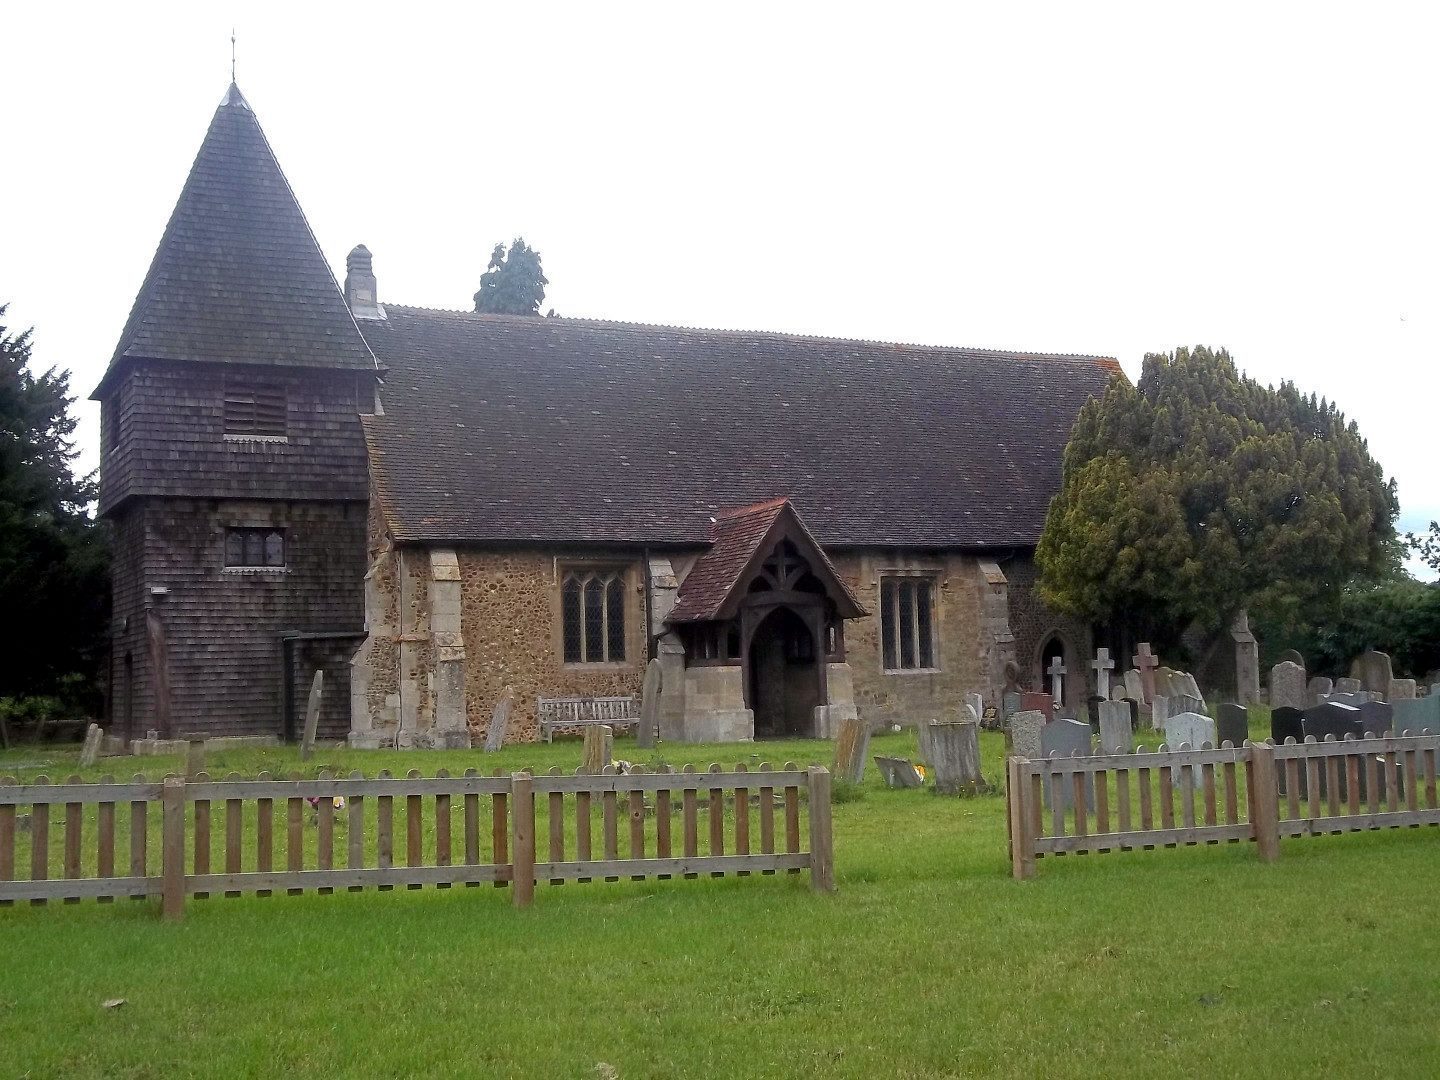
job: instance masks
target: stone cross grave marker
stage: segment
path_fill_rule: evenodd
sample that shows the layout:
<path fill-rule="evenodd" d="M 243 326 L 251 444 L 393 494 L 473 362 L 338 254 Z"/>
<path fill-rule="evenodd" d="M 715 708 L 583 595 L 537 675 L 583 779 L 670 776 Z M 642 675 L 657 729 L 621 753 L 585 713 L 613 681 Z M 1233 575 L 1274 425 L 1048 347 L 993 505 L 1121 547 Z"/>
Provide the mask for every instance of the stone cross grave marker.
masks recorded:
<path fill-rule="evenodd" d="M 1393 726 L 1396 733 L 1403 735 L 1440 734 L 1440 695 L 1432 693 L 1423 698 L 1401 700 L 1393 703 Z"/>
<path fill-rule="evenodd" d="M 636 745 L 640 748 L 651 748 L 655 746 L 658 719 L 659 699 L 662 687 L 662 671 L 659 658 L 649 660 L 647 665 L 642 690 L 641 715 L 636 732 Z"/>
<path fill-rule="evenodd" d="M 1092 741 L 1089 726 L 1076 721 L 1062 718 L 1045 725 L 1041 732 L 1042 757 L 1048 759 L 1053 755 L 1063 758 L 1091 755 Z M 1074 783 L 1066 777 L 1061 782 L 1061 804 L 1067 809 L 1072 808 L 1074 803 Z M 1085 776 L 1085 797 L 1088 808 L 1094 806 L 1093 773 Z M 1047 776 L 1043 786 L 1046 807 L 1050 807 L 1053 796 L 1053 785 Z"/>
<path fill-rule="evenodd" d="M 513 689 L 507 686 L 492 712 L 492 718 L 486 736 L 484 747 L 485 752 L 494 752 L 500 750 L 508 732 L 508 727 L 513 706 Z"/>
<path fill-rule="evenodd" d="M 856 784 L 862 783 L 871 732 L 869 723 L 857 717 L 842 719 L 836 740 L 833 773 L 835 777 Z"/>
<path fill-rule="evenodd" d="M 1050 679 L 1050 691 L 1052 699 L 1058 703 L 1064 701 L 1064 676 L 1069 673 L 1060 656 L 1055 656 L 1045 671 Z"/>
<path fill-rule="evenodd" d="M 1173 750 L 1186 746 L 1195 751 L 1215 744 L 1215 720 L 1194 712 L 1181 712 L 1167 718 L 1165 729 L 1165 743 Z"/>
<path fill-rule="evenodd" d="M 1301 709 L 1306 706 L 1307 690 L 1305 669 L 1291 661 L 1283 661 L 1272 668 L 1269 687 L 1270 695 L 1269 705 L 1273 708 L 1283 707 Z"/>
<path fill-rule="evenodd" d="M 1133 730 L 1131 724 L 1131 703 L 1125 700 L 1100 702 L 1097 707 L 1098 715 L 1100 749 L 1103 754 L 1129 754 L 1132 749 Z"/>
<path fill-rule="evenodd" d="M 1010 718 L 1009 728 L 1011 747 L 1011 752 L 1016 756 L 1032 760 L 1038 760 L 1043 756 L 1042 747 L 1041 732 L 1048 719 L 1043 712 L 1031 710 L 1021 710 Z"/>
<path fill-rule="evenodd" d="M 1243 705 L 1223 703 L 1218 708 L 1218 715 L 1216 719 L 1216 728 L 1217 746 L 1227 741 L 1237 748 L 1249 738 L 1249 720 L 1248 709 Z"/>
<path fill-rule="evenodd" d="M 308 761 L 313 753 L 323 695 L 324 669 L 317 668 L 314 674 L 308 698 L 301 752 L 301 761 Z"/>
<path fill-rule="evenodd" d="M 1143 700 L 1147 703 L 1153 701 L 1156 692 L 1154 674 L 1156 668 L 1159 664 L 1158 658 L 1154 655 L 1149 642 L 1142 642 L 1138 646 L 1136 655 L 1131 659 L 1140 675 L 1141 686 L 1144 696 Z"/>
<path fill-rule="evenodd" d="M 1115 668 L 1115 661 L 1111 658 L 1109 649 L 1102 647 L 1097 650 L 1095 659 L 1092 664 L 1095 674 L 1096 695 L 1101 698 L 1110 698 L 1111 673 Z"/>
<path fill-rule="evenodd" d="M 92 723 L 88 726 L 82 750 L 80 761 L 81 767 L 89 767 L 94 765 L 98 757 L 103 739 L 103 733 L 98 724 Z"/>
<path fill-rule="evenodd" d="M 981 793 L 985 788 L 979 765 L 978 723 L 966 720 L 962 722 L 931 722 L 929 739 L 933 756 L 930 762 L 935 774 L 935 787 L 938 792 L 949 795 Z"/>

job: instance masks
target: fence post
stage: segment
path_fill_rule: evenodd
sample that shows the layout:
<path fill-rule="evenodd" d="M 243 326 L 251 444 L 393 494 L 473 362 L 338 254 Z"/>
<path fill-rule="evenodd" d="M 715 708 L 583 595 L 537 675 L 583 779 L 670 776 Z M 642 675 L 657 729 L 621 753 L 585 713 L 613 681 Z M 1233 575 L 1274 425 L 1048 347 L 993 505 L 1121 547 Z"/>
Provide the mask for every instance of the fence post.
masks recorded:
<path fill-rule="evenodd" d="M 185 782 L 183 778 L 170 776 L 164 779 L 162 791 L 163 810 L 162 817 L 162 916 L 168 920 L 181 920 L 184 915 L 185 893 Z"/>
<path fill-rule="evenodd" d="M 1259 856 L 1265 862 L 1274 862 L 1279 854 L 1278 801 L 1274 747 L 1266 743 L 1250 744 L 1249 773 L 1250 817 Z"/>
<path fill-rule="evenodd" d="M 1030 786 L 1027 782 L 1030 762 L 1026 759 L 1012 756 L 1007 761 L 1007 808 L 1013 878 L 1019 880 L 1034 878 L 1035 870 L 1034 841 L 1032 834 L 1034 816 L 1026 802 L 1030 795 Z"/>
<path fill-rule="evenodd" d="M 823 766 L 811 766 L 808 770 L 808 785 L 811 883 L 814 890 L 824 892 L 833 892 L 835 888 L 834 874 L 831 799 L 831 775 Z"/>
<path fill-rule="evenodd" d="M 512 900 L 515 908 L 529 907 L 533 900 L 535 884 L 535 812 L 533 788 L 533 779 L 530 774 L 521 772 L 512 774 L 511 820 L 512 840 L 511 862 L 512 866 Z"/>

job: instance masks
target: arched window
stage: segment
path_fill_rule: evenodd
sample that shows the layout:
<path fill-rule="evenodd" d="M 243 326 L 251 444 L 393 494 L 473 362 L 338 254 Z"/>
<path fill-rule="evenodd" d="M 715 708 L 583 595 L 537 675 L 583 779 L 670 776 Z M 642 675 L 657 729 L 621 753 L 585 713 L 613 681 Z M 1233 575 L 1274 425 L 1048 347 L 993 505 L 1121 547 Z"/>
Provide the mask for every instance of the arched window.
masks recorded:
<path fill-rule="evenodd" d="M 575 569 L 564 573 L 562 585 L 563 658 L 565 663 L 617 663 L 625 660 L 625 593 L 623 572 L 615 569 Z"/>

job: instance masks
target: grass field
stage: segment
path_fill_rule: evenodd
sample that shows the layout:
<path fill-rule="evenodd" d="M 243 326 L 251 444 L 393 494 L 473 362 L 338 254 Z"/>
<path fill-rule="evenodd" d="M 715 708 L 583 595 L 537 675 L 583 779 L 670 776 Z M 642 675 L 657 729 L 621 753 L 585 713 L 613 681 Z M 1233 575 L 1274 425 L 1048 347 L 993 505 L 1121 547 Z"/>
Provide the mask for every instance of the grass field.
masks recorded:
<path fill-rule="evenodd" d="M 1432 1075 L 1440 1072 L 1440 937 L 1434 930 L 1440 883 L 1440 834 L 1424 829 L 1286 841 L 1278 864 L 1261 865 L 1249 844 L 1044 860 L 1032 883 L 1008 879 L 1003 795 L 944 801 L 927 792 L 885 791 L 871 766 L 860 794 L 834 807 L 838 893 L 817 896 L 802 876 L 538 887 L 533 909 L 513 911 L 507 891 L 492 888 L 190 901 L 185 923 L 162 924 L 152 903 L 0 909 L 0 1077 L 345 1076 L 759 1076 Z M 574 741 L 506 749 L 500 755 L 323 751 L 314 764 L 349 770 L 575 766 L 581 749 Z M 0 755 L 0 775 L 73 774 L 74 750 L 37 746 Z M 299 764 L 289 750 L 212 755 L 211 772 L 288 772 Z M 760 744 L 765 760 L 829 763 L 829 743 Z M 664 760 L 734 763 L 737 747 L 663 748 Z M 1000 737 L 982 735 L 987 777 L 1001 779 Z M 875 751 L 914 754 L 909 733 L 876 738 Z M 142 770 L 157 776 L 179 762 L 148 758 Z M 655 761 L 621 739 L 616 756 Z M 122 771 L 112 759 L 85 776 Z"/>

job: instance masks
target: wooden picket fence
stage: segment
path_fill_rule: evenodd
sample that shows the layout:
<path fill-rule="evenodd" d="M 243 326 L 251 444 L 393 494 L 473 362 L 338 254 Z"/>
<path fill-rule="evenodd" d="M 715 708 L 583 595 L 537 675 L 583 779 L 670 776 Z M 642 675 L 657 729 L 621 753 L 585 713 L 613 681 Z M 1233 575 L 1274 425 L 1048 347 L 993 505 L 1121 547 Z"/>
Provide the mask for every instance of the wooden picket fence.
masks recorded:
<path fill-rule="evenodd" d="M 783 768 L 685 769 L 584 774 L 449 774 L 334 778 L 207 777 L 86 783 L 75 777 L 56 785 L 43 776 L 23 786 L 10 777 L 0 779 L 0 903 L 160 897 L 165 917 L 182 918 L 187 897 L 348 890 L 492 885 L 511 888 L 515 906 L 529 906 L 537 881 L 582 881 L 810 872 L 814 889 L 834 888 L 829 772 L 788 763 Z M 283 869 L 276 866 L 276 816 L 283 834 Z M 51 847 L 52 812 L 59 817 L 60 846 Z M 537 835 L 543 824 L 548 839 L 540 862 Z M 810 846 L 801 848 L 803 803 Z M 17 863 L 30 869 L 26 878 L 16 877 Z M 403 829 L 395 828 L 397 803 L 403 816 Z M 757 815 L 759 839 L 752 839 L 751 823 Z M 699 817 L 707 816 L 703 845 Z"/>
<path fill-rule="evenodd" d="M 1367 734 L 1364 738 L 1287 740 L 1282 746 L 1268 743 L 1172 750 L 1163 745 L 1155 752 L 1031 760 L 1012 756 L 1007 763 L 1008 828 L 1013 876 L 1019 879 L 1034 877 L 1036 859 L 1045 855 L 1081 854 L 1253 840 L 1263 861 L 1277 859 L 1281 837 L 1440 824 L 1436 777 L 1440 736 L 1380 737 Z"/>

